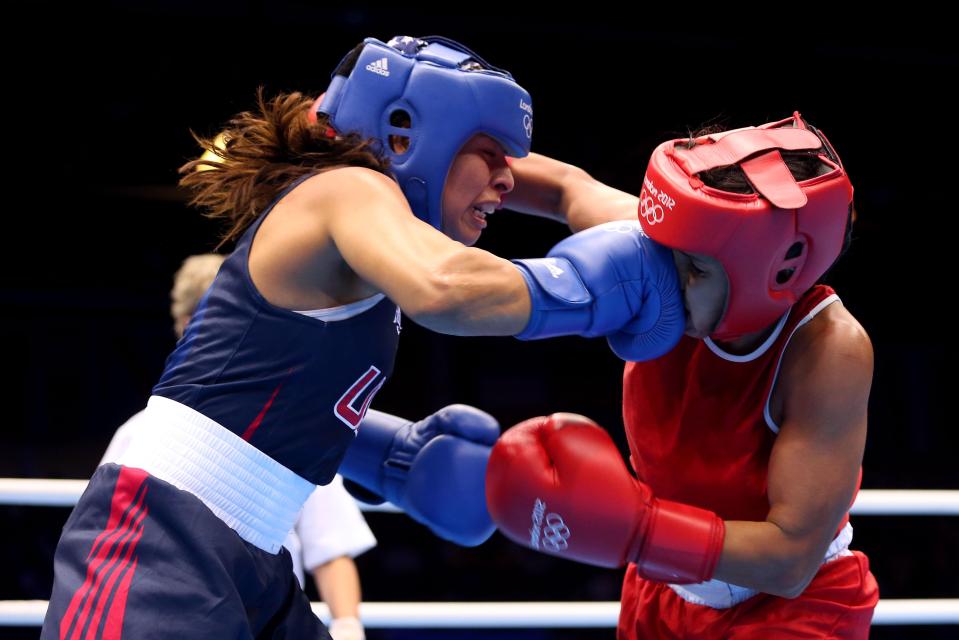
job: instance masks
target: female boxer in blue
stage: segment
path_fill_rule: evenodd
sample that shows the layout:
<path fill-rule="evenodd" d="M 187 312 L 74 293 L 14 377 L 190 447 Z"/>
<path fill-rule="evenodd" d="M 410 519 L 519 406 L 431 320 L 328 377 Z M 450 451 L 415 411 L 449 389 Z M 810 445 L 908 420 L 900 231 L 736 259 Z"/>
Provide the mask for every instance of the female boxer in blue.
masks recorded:
<path fill-rule="evenodd" d="M 505 157 L 528 155 L 533 115 L 530 96 L 508 75 L 451 40 L 400 38 L 385 43 L 369 38 L 343 58 L 323 99 L 315 103 L 297 94 L 279 96 L 230 121 L 222 150 L 203 143 L 218 158 L 187 163 L 182 183 L 194 191 L 194 202 L 230 225 L 225 239 L 237 242 L 169 359 L 144 414 L 143 434 L 116 463 L 100 466 L 65 527 L 55 558 L 55 582 L 42 638 L 328 638 L 295 580 L 282 542 L 314 485 L 328 483 L 338 469 L 370 498 L 389 500 L 439 535 L 462 544 L 479 544 L 494 531 L 484 501 L 484 469 L 499 427 L 490 416 L 469 407 L 451 406 L 415 424 L 367 409 L 376 393 L 391 374 L 402 312 L 427 328 L 458 335 L 515 335 L 525 340 L 560 335 L 606 336 L 616 353 L 632 361 L 656 356 L 672 348 L 684 330 L 684 313 L 671 253 L 643 238 L 635 222 L 601 225 L 564 240 L 544 259 L 507 261 L 470 246 L 516 183 Z M 576 197 L 596 187 L 583 173 L 568 172 L 569 190 L 542 176 L 524 188 L 530 210 L 572 220 Z"/>

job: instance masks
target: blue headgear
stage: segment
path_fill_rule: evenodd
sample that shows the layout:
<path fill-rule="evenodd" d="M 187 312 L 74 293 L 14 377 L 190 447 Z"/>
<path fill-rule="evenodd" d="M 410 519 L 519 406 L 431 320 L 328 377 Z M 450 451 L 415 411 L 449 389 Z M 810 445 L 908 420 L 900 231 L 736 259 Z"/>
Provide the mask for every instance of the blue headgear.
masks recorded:
<path fill-rule="evenodd" d="M 332 127 L 341 132 L 355 132 L 377 140 L 391 161 L 391 168 L 414 213 L 420 218 L 439 229 L 441 225 L 443 188 L 454 157 L 472 136 L 481 132 L 497 140 L 510 156 L 523 157 L 529 153 L 532 133 L 532 109 L 530 96 L 506 71 L 493 67 L 463 45 L 441 37 L 416 38 L 398 36 L 386 43 L 369 37 L 341 61 L 316 112 L 327 114 Z M 408 138 L 408 148 L 400 153 L 393 150 L 389 136 Z"/>

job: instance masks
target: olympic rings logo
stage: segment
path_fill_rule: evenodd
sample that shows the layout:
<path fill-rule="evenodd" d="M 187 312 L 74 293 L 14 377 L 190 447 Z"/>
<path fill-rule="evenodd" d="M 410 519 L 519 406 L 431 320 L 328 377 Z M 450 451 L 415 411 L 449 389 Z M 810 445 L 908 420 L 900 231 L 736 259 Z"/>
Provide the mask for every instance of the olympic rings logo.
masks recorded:
<path fill-rule="evenodd" d="M 533 124 L 532 117 L 529 115 L 524 115 L 523 124 L 527 137 L 531 138 L 532 134 Z"/>
<path fill-rule="evenodd" d="M 561 516 L 551 512 L 546 517 L 542 535 L 543 539 L 543 546 L 548 550 L 557 553 L 569 548 L 567 541 L 571 534 L 570 530 L 565 524 Z"/>
<path fill-rule="evenodd" d="M 640 214 L 646 221 L 648 225 L 654 225 L 663 222 L 664 218 L 664 211 L 661 205 L 657 204 L 655 200 L 643 188 L 640 201 Z"/>
<path fill-rule="evenodd" d="M 538 497 L 534 503 L 532 514 L 532 526 L 530 530 L 530 547 L 534 549 L 540 549 L 540 544 L 547 551 L 558 553 L 568 548 L 568 540 L 571 533 L 560 515 L 554 512 L 546 513 L 546 503 Z"/>

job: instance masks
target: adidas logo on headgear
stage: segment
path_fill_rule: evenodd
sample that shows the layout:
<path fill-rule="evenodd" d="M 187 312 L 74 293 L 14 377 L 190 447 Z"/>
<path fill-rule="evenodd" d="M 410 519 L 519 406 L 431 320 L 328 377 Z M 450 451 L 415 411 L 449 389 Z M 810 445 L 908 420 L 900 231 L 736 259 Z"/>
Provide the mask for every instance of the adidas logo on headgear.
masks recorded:
<path fill-rule="evenodd" d="M 365 68 L 369 71 L 387 77 L 390 75 L 388 68 L 388 59 L 385 57 L 368 64 Z"/>

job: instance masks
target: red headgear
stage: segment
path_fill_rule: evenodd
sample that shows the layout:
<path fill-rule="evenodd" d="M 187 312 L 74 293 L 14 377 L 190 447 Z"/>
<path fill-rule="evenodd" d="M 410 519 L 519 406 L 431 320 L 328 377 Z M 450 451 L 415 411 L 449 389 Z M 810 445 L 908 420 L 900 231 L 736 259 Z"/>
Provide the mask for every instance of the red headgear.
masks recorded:
<path fill-rule="evenodd" d="M 841 252 L 854 191 L 838 156 L 822 133 L 805 123 L 796 111 L 790 119 L 695 138 L 696 147 L 687 148 L 689 139 L 670 140 L 658 146 L 651 156 L 640 197 L 639 218 L 646 235 L 669 248 L 715 257 L 724 267 L 730 286 L 725 310 L 712 338 L 726 339 L 761 330 L 776 321 L 833 263 Z M 705 185 L 697 175 L 712 168 L 739 165 L 754 190 L 753 194 L 732 193 Z M 784 161 L 779 150 L 811 152 L 817 154 L 827 172 L 797 183 Z"/>

